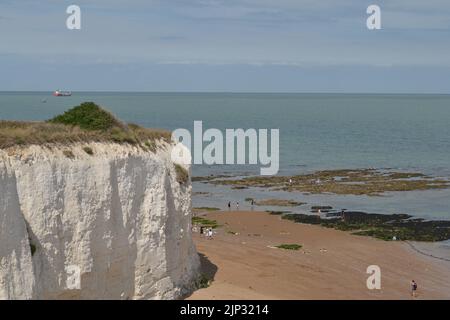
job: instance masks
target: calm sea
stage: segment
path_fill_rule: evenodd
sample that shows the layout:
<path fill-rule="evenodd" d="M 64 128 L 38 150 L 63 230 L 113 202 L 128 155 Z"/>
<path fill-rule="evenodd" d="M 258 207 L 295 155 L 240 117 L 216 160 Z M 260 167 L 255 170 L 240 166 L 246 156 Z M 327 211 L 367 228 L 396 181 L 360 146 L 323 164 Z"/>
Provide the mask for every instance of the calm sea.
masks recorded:
<path fill-rule="evenodd" d="M 194 120 L 202 120 L 204 128 L 253 128 L 280 129 L 280 174 L 302 173 L 320 169 L 363 168 L 391 168 L 397 170 L 417 171 L 442 177 L 450 178 L 450 95 L 291 94 L 227 93 L 105 93 L 75 92 L 72 97 L 53 97 L 50 92 L 1 92 L 0 97 L 0 119 L 21 120 L 45 120 L 85 101 L 93 101 L 108 109 L 125 121 L 132 122 L 145 126 L 169 129 L 183 128 L 192 129 Z M 394 193 L 381 197 L 286 194 L 254 189 L 235 191 L 222 187 L 213 187 L 195 182 L 194 191 L 210 192 L 209 196 L 194 196 L 194 206 L 204 206 L 225 207 L 228 200 L 239 201 L 245 209 L 244 197 L 266 198 L 274 196 L 305 201 L 309 204 L 331 205 L 335 207 L 384 213 L 403 212 L 430 218 L 450 218 L 450 194 L 449 190 L 400 193 Z M 225 173 L 242 174 L 255 172 L 251 167 L 215 166 L 196 166 L 193 174 Z"/>

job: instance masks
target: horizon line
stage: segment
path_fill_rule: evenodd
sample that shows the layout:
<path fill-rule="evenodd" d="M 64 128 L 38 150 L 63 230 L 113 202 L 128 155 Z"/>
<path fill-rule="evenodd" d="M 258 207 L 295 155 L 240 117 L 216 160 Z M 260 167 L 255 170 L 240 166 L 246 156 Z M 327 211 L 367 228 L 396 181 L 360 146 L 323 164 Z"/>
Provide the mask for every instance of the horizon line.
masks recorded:
<path fill-rule="evenodd" d="M 342 94 L 365 95 L 450 95 L 450 92 L 377 92 L 344 92 L 322 91 L 304 91 L 306 92 L 298 91 L 173 91 L 169 90 L 159 91 L 149 91 L 141 90 L 137 91 L 127 90 L 70 90 L 70 92 L 75 93 L 138 93 L 156 93 L 154 94 L 163 93 L 190 94 L 263 94 L 322 94 L 337 95 Z M 56 90 L 0 90 L 0 93 L 44 93 L 48 92 L 51 93 Z"/>

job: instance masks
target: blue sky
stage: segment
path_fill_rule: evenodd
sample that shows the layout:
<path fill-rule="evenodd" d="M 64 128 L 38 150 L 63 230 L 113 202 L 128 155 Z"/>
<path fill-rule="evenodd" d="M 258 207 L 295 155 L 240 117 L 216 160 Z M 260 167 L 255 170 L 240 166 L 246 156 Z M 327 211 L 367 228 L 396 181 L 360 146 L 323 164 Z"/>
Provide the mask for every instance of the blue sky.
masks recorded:
<path fill-rule="evenodd" d="M 134 0 L 127 1 L 109 0 L 0 0 L 0 90 L 51 90 L 58 88 L 73 90 L 178 91 L 327 92 L 409 92 L 450 93 L 450 0 L 370 0 L 178 0 L 154 1 Z M 67 5 L 78 4 L 82 10 L 82 30 L 76 31 L 67 30 L 65 23 Z M 366 8 L 371 4 L 378 4 L 382 11 L 382 30 L 371 31 L 366 28 Z"/>

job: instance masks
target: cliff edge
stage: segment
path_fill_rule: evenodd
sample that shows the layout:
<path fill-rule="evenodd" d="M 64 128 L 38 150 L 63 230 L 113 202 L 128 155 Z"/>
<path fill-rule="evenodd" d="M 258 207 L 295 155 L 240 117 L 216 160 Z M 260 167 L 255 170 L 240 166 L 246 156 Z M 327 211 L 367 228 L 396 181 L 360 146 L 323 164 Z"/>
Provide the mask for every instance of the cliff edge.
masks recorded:
<path fill-rule="evenodd" d="M 199 271 L 199 259 L 191 237 L 191 187 L 189 179 L 180 180 L 177 174 L 181 166 L 173 163 L 170 156 L 173 145 L 163 138 L 156 136 L 151 140 L 141 139 L 135 134 L 136 141 L 117 141 L 98 136 L 100 131 L 87 133 L 78 124 L 69 128 L 83 133 L 76 141 L 67 142 L 55 141 L 38 144 L 25 142 L 0 149 L 0 299 L 171 299 L 178 298 L 192 290 Z M 10 141 L 10 137 L 0 137 L 0 141 Z M 95 138 L 83 140 L 84 135 Z"/>

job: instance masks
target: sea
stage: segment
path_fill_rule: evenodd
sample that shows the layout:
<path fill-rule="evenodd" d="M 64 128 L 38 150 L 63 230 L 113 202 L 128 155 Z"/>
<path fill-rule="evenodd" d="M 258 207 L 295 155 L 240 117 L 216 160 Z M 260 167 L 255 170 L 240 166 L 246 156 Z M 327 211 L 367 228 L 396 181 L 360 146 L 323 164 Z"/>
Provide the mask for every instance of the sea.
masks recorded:
<path fill-rule="evenodd" d="M 203 129 L 216 128 L 225 133 L 225 129 L 279 129 L 279 175 L 303 174 L 319 170 L 338 169 L 372 168 L 400 171 L 418 172 L 450 180 L 450 95 L 398 94 L 341 94 L 245 93 L 200 93 L 86 92 L 75 92 L 69 97 L 54 97 L 51 92 L 0 92 L 0 120 L 46 120 L 85 101 L 92 101 L 109 110 L 122 120 L 148 127 L 172 130 L 183 128 L 193 131 L 194 121 L 202 121 Z M 263 199 L 271 198 L 290 199 L 308 203 L 297 208 L 262 207 L 257 209 L 270 210 L 287 210 L 300 213 L 309 213 L 312 205 L 327 205 L 339 210 L 343 209 L 379 213 L 404 213 L 427 219 L 450 220 L 450 189 L 387 193 L 379 197 L 338 195 L 328 194 L 315 195 L 250 188 L 243 190 L 234 190 L 229 187 L 193 182 L 193 206 L 225 209 L 229 200 L 234 207 L 238 201 L 241 209 L 252 209 L 246 198 Z M 226 175 L 238 177 L 259 174 L 259 167 L 252 165 L 193 165 L 193 176 Z M 450 248 L 450 241 L 438 244 Z"/>

